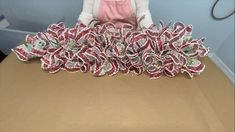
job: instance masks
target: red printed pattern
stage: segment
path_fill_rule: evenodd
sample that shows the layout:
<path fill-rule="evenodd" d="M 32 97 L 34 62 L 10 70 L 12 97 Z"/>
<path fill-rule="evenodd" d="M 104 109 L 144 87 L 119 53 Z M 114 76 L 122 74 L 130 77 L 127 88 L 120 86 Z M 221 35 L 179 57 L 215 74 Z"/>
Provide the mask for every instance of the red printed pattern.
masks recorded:
<path fill-rule="evenodd" d="M 112 23 L 108 23 L 100 25 L 98 21 L 95 20 L 90 23 L 89 28 L 80 22 L 78 22 L 74 28 L 65 28 L 64 23 L 54 24 L 50 25 L 45 32 L 40 32 L 33 36 L 29 34 L 26 38 L 26 43 L 19 46 L 12 50 L 20 60 L 25 61 L 34 58 L 40 58 L 41 62 L 41 68 L 51 73 L 56 73 L 61 69 L 73 72 L 79 71 L 84 72 L 91 71 L 96 76 L 102 76 L 106 74 L 110 75 L 114 75 L 119 72 L 126 73 L 132 72 L 139 75 L 144 72 L 148 74 L 152 80 L 159 77 L 164 74 L 170 77 L 173 77 L 180 73 L 186 72 L 191 78 L 195 75 L 201 74 L 205 67 L 198 59 L 199 57 L 203 57 L 207 55 L 209 50 L 203 44 L 204 38 L 200 39 L 191 39 L 192 29 L 191 25 L 186 26 L 179 22 L 175 23 L 172 27 L 171 24 L 165 26 L 161 21 L 158 29 L 154 27 L 147 29 L 142 29 L 139 31 L 134 30 L 131 25 L 124 25 L 121 29 L 117 29 Z"/>

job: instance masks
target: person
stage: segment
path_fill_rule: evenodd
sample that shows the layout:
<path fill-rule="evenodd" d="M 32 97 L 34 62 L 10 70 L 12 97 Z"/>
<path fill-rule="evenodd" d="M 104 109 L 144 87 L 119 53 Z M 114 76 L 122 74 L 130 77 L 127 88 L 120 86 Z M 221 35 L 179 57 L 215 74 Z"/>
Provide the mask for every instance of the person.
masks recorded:
<path fill-rule="evenodd" d="M 181 73 L 187 73 L 192 79 L 195 75 L 199 75 L 204 70 L 205 66 L 199 59 L 207 55 L 210 50 L 203 45 L 205 38 L 197 39 L 192 39 L 192 25 L 187 25 L 177 22 L 172 25 L 164 25 L 161 21 L 159 27 L 154 25 L 149 8 L 149 0 L 83 0 L 83 9 L 75 26 L 67 29 L 63 23 L 51 24 L 46 31 L 37 33 L 36 35 L 28 35 L 24 44 L 18 46 L 12 50 L 21 61 L 27 61 L 33 58 L 40 58 L 41 62 L 41 68 L 50 73 L 56 73 L 61 70 L 66 70 L 70 72 L 85 72 L 90 71 L 94 76 L 113 75 L 117 74 L 118 72 L 139 74 L 146 73 L 153 79 L 158 78 L 165 74 L 170 77 L 174 77 Z"/>
<path fill-rule="evenodd" d="M 148 28 L 153 25 L 151 14 L 149 10 L 149 0 L 84 0 L 83 3 L 83 10 L 78 19 L 82 21 L 82 22 L 87 25 L 95 18 L 103 22 L 111 22 L 115 24 L 119 28 L 123 25 L 121 24 L 127 23 L 132 25 L 137 28 Z"/>

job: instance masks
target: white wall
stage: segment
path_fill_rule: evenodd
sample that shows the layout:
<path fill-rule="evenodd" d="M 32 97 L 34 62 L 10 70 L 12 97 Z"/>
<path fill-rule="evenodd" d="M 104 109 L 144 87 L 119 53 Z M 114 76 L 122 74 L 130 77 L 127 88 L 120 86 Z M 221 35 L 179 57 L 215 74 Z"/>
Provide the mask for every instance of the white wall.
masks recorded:
<path fill-rule="evenodd" d="M 0 14 L 4 14 L 7 19 L 11 25 L 10 24 L 10 29 L 20 30 L 18 33 L 13 30 L 8 31 L 0 29 L 0 49 L 6 54 L 8 54 L 12 51 L 9 49 L 13 48 L 18 45 L 23 41 L 25 36 L 27 32 L 23 31 L 37 32 L 45 30 L 49 24 L 55 23 L 60 21 L 64 19 L 64 23 L 65 22 L 67 26 L 73 26 L 76 22 L 79 15 L 82 9 L 82 0 L 0 0 Z"/>
<path fill-rule="evenodd" d="M 230 34 L 221 45 L 216 52 L 216 55 L 227 65 L 230 70 L 234 73 L 234 29 L 233 32 L 230 33 Z"/>
<path fill-rule="evenodd" d="M 9 28 L 24 30 L 28 31 L 37 32 L 44 30 L 50 24 L 55 23 L 62 20 L 64 17 L 66 25 L 69 26 L 73 26 L 73 25 L 76 21 L 82 9 L 82 0 L 0 0 L 0 13 L 4 14 L 12 26 Z"/>
<path fill-rule="evenodd" d="M 227 19 L 223 21 L 216 21 L 211 18 L 210 14 L 210 10 L 214 2 L 214 0 L 150 0 L 151 3 L 150 6 L 154 21 L 157 22 L 161 19 L 167 22 L 171 20 L 176 21 L 181 21 L 187 24 L 193 24 L 194 28 L 194 34 L 193 32 L 194 37 L 200 37 L 204 36 L 207 38 L 206 45 L 210 46 L 213 53 L 214 52 L 220 47 L 220 46 L 228 36 L 234 29 L 234 16 Z M 216 9 L 215 13 L 219 16 L 221 16 L 230 12 L 234 10 L 234 0 L 220 0 Z"/>
<path fill-rule="evenodd" d="M 233 56 L 234 50 L 234 42 L 230 36 L 233 36 L 234 32 L 234 15 L 228 19 L 221 21 L 216 21 L 211 18 L 210 14 L 210 10 L 215 0 L 150 0 L 150 8 L 152 15 L 153 19 L 157 24 L 161 20 L 167 23 L 171 20 L 176 21 L 181 21 L 187 24 L 194 24 L 194 31 L 193 35 L 195 38 L 206 37 L 207 39 L 205 44 L 210 47 L 211 51 L 215 53 L 223 60 L 225 64 L 231 68 L 233 67 L 234 60 Z M 72 26 L 76 21 L 79 15 L 82 8 L 82 0 L 16 0 L 0 0 L 0 13 L 4 13 L 11 24 L 11 28 L 23 30 L 31 31 L 35 32 L 44 30 L 49 24 L 57 22 L 64 18 L 65 22 L 68 26 Z M 218 16 L 222 16 L 234 10 L 234 0 L 220 0 L 217 7 L 215 12 Z M 18 41 L 10 46 L 4 42 L 5 36 L 3 38 L 0 31 L 0 41 L 6 45 L 0 47 L 0 48 L 9 49 L 14 45 L 18 45 Z M 12 34 L 8 37 L 14 37 Z M 222 53 L 226 52 L 226 54 Z"/>

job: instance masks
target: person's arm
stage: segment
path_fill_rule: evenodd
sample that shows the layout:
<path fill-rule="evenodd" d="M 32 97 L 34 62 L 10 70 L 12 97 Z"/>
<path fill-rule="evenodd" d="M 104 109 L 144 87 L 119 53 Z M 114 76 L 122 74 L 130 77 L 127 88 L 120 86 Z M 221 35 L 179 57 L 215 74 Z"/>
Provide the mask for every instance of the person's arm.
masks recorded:
<path fill-rule="evenodd" d="M 96 0 L 83 0 L 83 8 L 82 12 L 79 17 L 78 19 L 84 24 L 88 26 L 88 25 L 91 21 L 92 19 L 93 21 L 93 8 L 95 1 Z"/>
<path fill-rule="evenodd" d="M 153 25 L 153 22 L 150 11 L 149 10 L 149 0 L 135 0 L 136 4 L 137 17 L 137 21 L 139 21 L 138 25 L 139 27 L 140 28 L 144 28 L 142 27 L 148 28 Z"/>

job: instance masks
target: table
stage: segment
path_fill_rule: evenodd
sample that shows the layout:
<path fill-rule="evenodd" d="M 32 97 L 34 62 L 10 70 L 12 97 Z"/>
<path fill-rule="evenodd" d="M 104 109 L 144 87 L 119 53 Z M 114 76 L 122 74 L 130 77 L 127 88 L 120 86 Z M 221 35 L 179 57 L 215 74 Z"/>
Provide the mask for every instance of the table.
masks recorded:
<path fill-rule="evenodd" d="M 65 71 L 61 71 L 56 74 L 50 74 L 44 71 L 40 67 L 40 61 L 36 59 L 25 63 L 18 60 L 12 52 L 0 65 L 0 132 L 234 132 L 234 86 L 229 80 L 215 65 L 208 57 L 201 59 L 207 66 L 205 70 L 201 75 L 191 79 L 184 75 L 180 75 L 174 78 L 162 77 L 156 80 L 150 80 L 148 76 L 144 75 L 136 76 L 119 74 L 115 76 L 93 77 L 91 73 L 69 73 Z"/>

